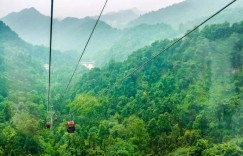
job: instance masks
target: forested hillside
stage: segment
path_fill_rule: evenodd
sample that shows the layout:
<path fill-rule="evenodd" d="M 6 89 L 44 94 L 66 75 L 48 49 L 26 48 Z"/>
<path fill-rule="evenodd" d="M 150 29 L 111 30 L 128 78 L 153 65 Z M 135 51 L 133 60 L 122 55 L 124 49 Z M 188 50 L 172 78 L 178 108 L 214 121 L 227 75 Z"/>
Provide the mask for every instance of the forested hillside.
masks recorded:
<path fill-rule="evenodd" d="M 108 63 L 111 59 L 122 62 L 123 61 L 131 54 L 135 51 L 145 46 L 145 45 L 149 45 L 155 41 L 164 39 L 168 38 L 172 38 L 178 34 L 179 33 L 174 30 L 173 30 L 171 26 L 161 23 L 163 24 L 158 24 L 152 25 L 142 24 L 136 27 L 128 29 L 124 29 L 122 34 L 120 38 L 115 42 L 112 45 L 109 49 L 105 49 L 105 51 L 95 55 L 97 56 L 95 57 L 100 58 L 95 62 L 100 65 L 104 65 Z"/>
<path fill-rule="evenodd" d="M 0 102 L 4 101 L 3 100 L 3 97 L 4 99 L 7 95 L 7 88 L 5 70 L 5 64 L 3 60 L 4 60 L 1 52 L 0 55 L 0 74 L 1 72 L 0 79 Z"/>
<path fill-rule="evenodd" d="M 0 127 L 1 131 L 0 136 L 0 155 L 23 155 L 30 154 L 39 155 L 43 153 L 42 147 L 44 143 L 40 137 L 42 137 L 44 133 L 44 125 L 46 118 L 46 108 L 47 72 L 45 65 L 48 61 L 48 55 L 49 49 L 42 46 L 33 46 L 20 39 L 16 33 L 10 29 L 7 25 L 0 21 L 0 122 L 1 120 Z M 55 66 L 52 72 L 55 76 L 52 77 L 53 85 L 53 90 L 63 90 L 64 87 L 63 82 L 65 84 L 70 75 L 70 71 L 73 66 L 74 55 L 70 53 L 67 55 L 53 50 L 53 59 L 54 57 L 53 66 Z M 84 68 L 80 68 L 85 72 Z"/>
<path fill-rule="evenodd" d="M 118 81 L 135 67 L 155 55 L 173 41 L 166 40 L 154 43 L 149 47 L 141 49 L 130 56 L 125 62 L 121 63 L 111 62 L 105 69 L 95 69 L 83 76 L 75 90 L 78 94 L 73 94 L 74 99 L 69 106 L 71 111 L 75 114 L 76 120 L 80 127 L 78 131 L 84 137 L 83 144 L 87 144 L 86 151 L 89 155 L 97 152 L 101 154 L 114 155 L 210 155 L 235 155 L 239 156 L 243 154 L 242 138 L 243 132 L 242 114 L 243 112 L 243 43 L 243 23 L 238 23 L 231 26 L 227 23 L 217 25 L 207 26 L 202 30 L 193 34 L 155 60 L 139 72 L 129 77 L 123 82 Z M 116 87 L 112 85 L 116 83 Z"/>
<path fill-rule="evenodd" d="M 46 116 L 46 78 L 47 74 L 42 65 L 48 60 L 48 50 L 43 47 L 32 46 L 19 39 L 16 33 L 10 30 L 4 23 L 0 22 L 0 86 L 0 121 L 0 155 L 59 155 L 63 156 L 74 155 L 106 155 L 110 156 L 123 155 L 166 155 L 170 156 L 189 155 L 203 155 L 207 156 L 222 155 L 243 156 L 243 39 L 243 22 L 231 25 L 227 23 L 208 26 L 192 34 L 153 61 L 137 73 L 120 82 L 120 80 L 138 66 L 162 50 L 174 41 L 168 39 L 155 42 L 134 52 L 123 62 L 110 61 L 108 65 L 103 68 L 95 68 L 80 77 L 81 73 L 77 76 L 80 80 L 64 95 L 62 91 L 62 86 L 69 74 L 73 61 L 66 61 L 67 55 L 55 51 L 54 57 L 57 62 L 53 64 L 54 72 L 52 100 L 58 119 L 50 130 L 45 128 L 45 122 L 49 120 Z M 65 126 L 67 121 L 73 119 L 76 123 L 76 133 L 68 134 Z M 63 61 L 69 62 L 63 66 Z"/>
<path fill-rule="evenodd" d="M 221 23 L 228 22 L 232 24 L 238 22 L 240 22 L 242 20 L 243 8 L 243 4 L 240 4 L 238 5 L 242 7 L 237 7 L 229 9 L 226 10 L 214 18 L 210 21 L 209 20 L 208 24 L 217 24 Z M 205 17 L 198 18 L 194 20 L 192 20 L 188 22 L 181 23 L 179 27 L 180 32 L 185 31 L 188 29 L 189 29 L 193 26 L 191 25 L 196 25 L 207 18 L 209 18 L 205 16 Z"/>

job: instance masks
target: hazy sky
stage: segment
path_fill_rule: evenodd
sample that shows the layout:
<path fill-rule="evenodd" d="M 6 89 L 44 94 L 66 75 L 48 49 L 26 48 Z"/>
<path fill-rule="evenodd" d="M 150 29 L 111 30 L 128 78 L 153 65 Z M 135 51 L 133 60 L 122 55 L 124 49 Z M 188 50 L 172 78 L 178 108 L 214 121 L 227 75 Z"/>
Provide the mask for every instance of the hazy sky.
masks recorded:
<path fill-rule="evenodd" d="M 54 0 L 54 16 L 57 17 L 81 17 L 98 15 L 101 10 L 103 5 L 104 5 L 105 0 Z M 165 7 L 174 3 L 177 3 L 184 0 L 109 0 L 108 4 L 105 10 L 105 13 L 115 11 L 136 8 L 143 11 L 148 11 L 157 10 L 160 8 Z M 5 17 L 8 13 L 13 12 L 17 12 L 25 8 L 35 7 L 38 10 L 42 13 L 46 15 L 50 15 L 50 4 L 51 0 L 0 0 L 0 17 Z"/>

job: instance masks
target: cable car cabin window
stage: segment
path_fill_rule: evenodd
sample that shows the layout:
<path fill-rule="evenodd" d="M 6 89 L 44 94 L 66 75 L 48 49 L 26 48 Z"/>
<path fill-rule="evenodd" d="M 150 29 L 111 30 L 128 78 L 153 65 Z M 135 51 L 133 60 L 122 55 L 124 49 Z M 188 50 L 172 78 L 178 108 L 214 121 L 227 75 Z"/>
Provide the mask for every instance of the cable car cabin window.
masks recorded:
<path fill-rule="evenodd" d="M 75 131 L 75 125 L 74 121 L 68 121 L 66 126 L 68 133 L 74 133 Z"/>
<path fill-rule="evenodd" d="M 46 128 L 50 129 L 51 125 L 51 122 L 46 122 Z"/>

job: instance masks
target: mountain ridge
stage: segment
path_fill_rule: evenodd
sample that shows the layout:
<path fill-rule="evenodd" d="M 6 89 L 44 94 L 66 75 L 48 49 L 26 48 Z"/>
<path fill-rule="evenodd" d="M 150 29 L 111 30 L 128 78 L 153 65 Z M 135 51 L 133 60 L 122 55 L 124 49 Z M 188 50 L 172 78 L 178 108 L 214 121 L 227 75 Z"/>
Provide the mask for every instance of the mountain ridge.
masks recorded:
<path fill-rule="evenodd" d="M 165 39 L 163 38 L 170 37 L 174 33 L 172 29 L 162 29 L 165 27 L 152 26 L 146 25 L 143 30 L 140 25 L 138 28 L 141 32 L 135 31 L 137 33 L 128 33 L 127 29 L 121 30 L 113 28 L 109 25 L 102 21 L 101 20 L 98 24 L 91 41 L 86 51 L 86 55 L 84 56 L 84 60 L 91 60 L 96 62 L 100 65 L 106 64 L 113 55 L 112 53 L 117 53 L 117 50 L 114 51 L 114 47 L 113 44 L 117 42 L 116 47 L 120 42 L 132 40 L 130 41 L 134 43 L 134 41 L 139 39 L 135 36 L 140 36 L 140 38 L 144 40 L 135 46 L 131 44 L 126 44 L 118 46 L 120 50 L 124 48 L 125 50 L 122 54 L 122 60 L 127 57 L 129 51 L 136 50 L 141 47 L 148 43 L 151 43 L 155 40 Z M 74 50 L 78 52 L 82 50 L 91 32 L 96 20 L 90 17 L 88 17 L 81 19 L 70 17 L 60 20 L 62 21 L 54 19 L 53 24 L 53 48 L 59 50 L 65 51 Z M 42 44 L 48 47 L 49 41 L 49 18 L 44 17 L 44 21 L 42 22 L 36 18 L 32 20 L 28 17 L 24 25 L 19 25 L 18 20 L 10 20 L 8 21 L 5 16 L 4 22 L 11 26 L 13 26 L 13 30 L 19 34 L 22 38 L 28 42 L 40 45 Z M 32 26 L 33 21 L 37 21 L 35 22 L 38 23 L 38 27 Z M 160 36 L 155 34 L 157 34 L 154 30 L 159 30 L 159 34 L 167 34 Z M 26 17 L 18 17 L 19 20 L 26 19 Z M 100 60 L 97 56 L 100 56 L 105 59 Z M 33 9 L 23 10 L 29 12 Z M 149 34 L 149 36 L 144 36 L 141 34 Z M 137 29 L 132 28 L 133 31 Z M 120 59 L 119 56 L 115 58 Z M 135 50 L 134 47 L 138 47 Z M 130 35 L 133 34 L 133 36 Z"/>
<path fill-rule="evenodd" d="M 10 14 L 1 19 L 8 25 L 16 32 L 26 41 L 36 45 L 43 45 L 48 46 L 49 42 L 49 33 L 50 17 L 40 14 L 36 9 L 32 8 L 28 8 L 23 10 L 18 13 Z M 76 49 L 83 46 L 91 31 L 94 24 L 95 24 L 96 20 L 92 19 L 93 18 L 87 17 L 82 19 L 70 17 L 61 20 L 53 19 L 53 37 L 55 44 L 52 46 L 56 49 L 61 50 L 71 50 Z M 114 31 L 116 34 L 116 30 L 111 27 L 107 24 L 102 21 L 100 21 L 97 27 L 96 36 L 103 38 L 100 29 L 106 30 L 110 32 L 110 35 L 108 32 L 108 38 Z M 71 41 L 67 43 L 63 40 L 64 38 Z M 71 42 L 73 45 L 68 44 Z M 93 37 L 96 38 L 98 37 Z"/>
<path fill-rule="evenodd" d="M 144 12 L 141 11 L 136 8 L 132 8 L 132 9 L 121 10 L 119 11 L 107 13 L 103 15 L 102 14 L 101 20 L 105 22 L 115 28 L 122 29 L 130 22 L 134 20 L 140 16 L 140 15 L 144 13 Z M 98 16 L 94 17 L 97 18 L 97 17 Z"/>
<path fill-rule="evenodd" d="M 148 24 L 165 23 L 170 25 L 177 29 L 181 23 L 186 23 L 193 20 L 207 16 L 208 16 L 214 13 L 220 9 L 224 6 L 230 2 L 226 0 L 217 0 L 213 1 L 209 0 L 185 0 L 187 1 L 183 1 L 180 3 L 174 4 L 165 8 L 162 8 L 156 11 L 154 11 L 147 13 L 132 21 L 128 24 L 128 27 L 133 27 L 140 24 L 145 23 L 143 24 Z M 243 2 L 238 2 L 237 0 L 234 5 L 230 6 L 233 8 L 238 6 L 242 6 L 243 8 Z"/>
<path fill-rule="evenodd" d="M 183 34 L 189 29 L 201 22 L 205 17 L 193 15 L 196 18 L 189 18 L 186 20 L 181 19 L 180 12 L 185 15 L 189 14 L 201 7 L 197 4 L 205 4 L 210 1 L 208 0 L 204 2 L 193 0 L 188 0 L 175 4 L 141 16 L 136 19 L 138 19 L 155 14 L 155 17 L 149 17 L 149 21 L 159 18 L 159 22 L 151 22 L 141 21 L 133 26 L 129 25 L 121 29 L 114 28 L 105 22 L 100 21 L 93 35 L 83 59 L 86 60 L 90 60 L 98 63 L 98 66 L 103 66 L 111 59 L 115 59 L 122 62 L 130 53 L 157 40 L 160 40 L 166 38 L 174 38 L 181 34 Z M 80 51 L 82 51 L 96 21 L 93 17 L 80 18 L 68 17 L 61 20 L 54 19 L 53 24 L 53 48 L 63 51 L 76 51 L 76 54 L 80 55 Z M 43 15 L 43 22 L 37 18 L 32 19 L 25 17 L 20 17 L 15 20 L 5 21 L 14 31 L 18 33 L 21 38 L 33 44 L 49 46 L 49 24 L 50 20 L 49 17 Z M 216 17 L 215 16 L 216 22 L 210 22 L 206 24 L 215 23 L 224 23 L 228 19 L 232 22 L 238 22 L 241 17 L 237 10 L 231 9 L 228 16 L 227 10 Z M 199 15 L 207 9 L 211 11 L 210 8 L 219 7 L 219 4 L 216 5 L 217 0 L 208 8 L 204 8 L 197 14 Z M 24 12 L 34 12 L 38 17 L 39 13 L 33 8 L 29 8 Z M 187 14 L 186 12 L 187 8 L 193 5 L 197 5 L 197 8 L 191 8 Z M 160 19 L 165 16 L 171 21 L 162 20 Z M 170 26 L 172 28 L 168 29 L 164 25 Z M 28 22 L 20 22 L 23 19 Z M 14 29 L 17 24 L 18 30 Z M 167 15 L 171 12 L 171 17 Z M 225 0 L 219 3 L 221 5 Z M 235 19 L 230 16 L 236 16 Z M 173 11 L 177 11 L 174 14 Z M 177 23 L 174 26 L 173 23 Z"/>

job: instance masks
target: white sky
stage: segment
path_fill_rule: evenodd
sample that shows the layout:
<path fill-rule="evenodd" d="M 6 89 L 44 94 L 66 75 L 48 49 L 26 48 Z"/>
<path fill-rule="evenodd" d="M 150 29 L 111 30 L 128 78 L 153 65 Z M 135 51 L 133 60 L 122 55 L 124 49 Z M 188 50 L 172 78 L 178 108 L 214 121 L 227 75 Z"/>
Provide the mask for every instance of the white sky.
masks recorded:
<path fill-rule="evenodd" d="M 54 0 L 54 16 L 57 17 L 77 17 L 81 18 L 81 17 L 98 15 L 101 10 L 103 5 L 104 5 L 105 0 Z M 163 7 L 165 7 L 174 3 L 178 3 L 184 0 L 109 0 L 109 1 L 105 10 L 105 13 L 109 12 L 129 9 L 134 8 L 136 8 L 143 11 L 148 11 L 157 10 Z M 38 10 L 43 14 L 48 15 L 50 14 L 50 4 L 51 0 L 0 0 L 0 18 L 5 16 L 9 13 L 13 12 L 17 12 L 25 8 L 35 7 Z"/>

